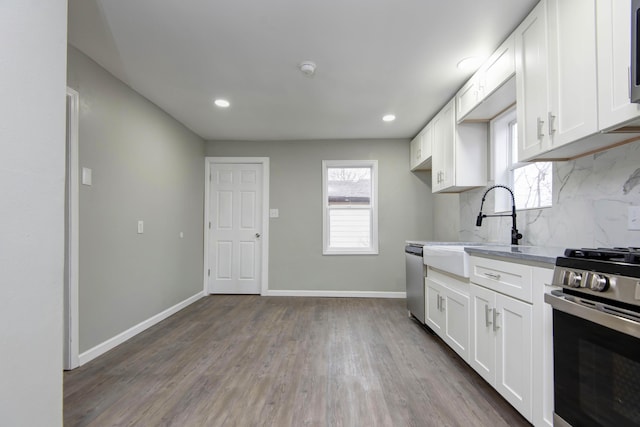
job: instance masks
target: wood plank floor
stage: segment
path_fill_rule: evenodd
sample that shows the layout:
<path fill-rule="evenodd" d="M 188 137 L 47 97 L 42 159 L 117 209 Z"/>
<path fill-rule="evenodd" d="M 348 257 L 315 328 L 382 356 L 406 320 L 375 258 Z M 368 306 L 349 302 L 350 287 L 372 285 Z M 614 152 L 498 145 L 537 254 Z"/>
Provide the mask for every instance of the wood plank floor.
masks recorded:
<path fill-rule="evenodd" d="M 368 426 L 524 426 L 530 425 L 446 345 L 408 318 L 404 300 L 270 297 L 248 296 L 208 296 L 86 365 L 64 374 L 64 422 L 66 426 Z"/>

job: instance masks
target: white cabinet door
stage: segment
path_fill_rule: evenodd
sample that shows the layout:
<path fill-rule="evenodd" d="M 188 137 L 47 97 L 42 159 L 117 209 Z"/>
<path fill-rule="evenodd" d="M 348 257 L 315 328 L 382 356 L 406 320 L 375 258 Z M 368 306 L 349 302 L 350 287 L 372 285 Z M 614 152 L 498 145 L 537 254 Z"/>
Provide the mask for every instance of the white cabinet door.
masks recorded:
<path fill-rule="evenodd" d="M 547 13 L 549 42 L 549 95 L 550 103 L 547 118 L 547 132 L 551 137 L 552 149 L 591 135 L 598 131 L 597 100 L 596 41 L 596 0 L 548 0 L 548 9 Z"/>
<path fill-rule="evenodd" d="M 433 127 L 430 122 L 411 142 L 410 145 L 411 160 L 410 158 L 410 166 L 411 170 L 426 170 L 431 169 L 431 165 L 433 134 Z"/>
<path fill-rule="evenodd" d="M 438 114 L 433 121 L 434 136 L 432 162 L 432 187 L 434 192 L 442 190 L 453 185 L 453 179 L 456 173 L 454 160 L 455 152 L 455 143 L 454 139 L 455 135 L 455 123 L 454 100 L 451 100 Z"/>
<path fill-rule="evenodd" d="M 482 67 L 480 77 L 479 91 L 481 100 L 489 96 L 515 74 L 515 63 L 514 59 L 515 55 L 515 36 L 513 33 L 492 55 Z"/>
<path fill-rule="evenodd" d="M 518 157 L 521 162 L 533 157 L 537 154 L 547 150 L 550 145 L 549 138 L 546 128 L 548 99 L 547 56 L 547 28 L 546 1 L 542 0 L 515 31 L 516 57 L 517 111 L 518 131 Z"/>
<path fill-rule="evenodd" d="M 472 283 L 470 287 L 471 311 L 472 322 L 471 323 L 471 334 L 469 363 L 473 369 L 477 372 L 489 383 L 495 387 L 496 347 L 496 335 L 493 329 L 493 312 L 495 308 L 495 293 L 492 291 Z"/>
<path fill-rule="evenodd" d="M 476 73 L 459 91 L 456 96 L 456 116 L 458 122 L 462 121 L 468 113 L 472 111 L 478 104 L 480 100 L 479 86 L 480 74 Z"/>
<path fill-rule="evenodd" d="M 421 134 L 418 134 L 410 143 L 410 170 L 416 170 L 420 162 L 421 152 Z"/>
<path fill-rule="evenodd" d="M 494 326 L 497 332 L 496 382 L 495 386 L 497 391 L 529 421 L 532 417 L 532 306 L 528 304 L 500 294 L 496 294 L 496 300 Z"/>
<path fill-rule="evenodd" d="M 430 168 L 432 163 L 431 163 L 433 144 L 434 134 L 433 127 L 430 122 L 424 129 L 422 133 L 421 143 L 422 151 L 421 149 L 422 158 L 422 162 L 426 168 Z"/>
<path fill-rule="evenodd" d="M 448 345 L 455 351 L 467 362 L 469 358 L 469 333 L 470 327 L 469 323 L 470 317 L 469 308 L 469 296 L 445 287 L 445 302 L 444 306 L 445 318 L 445 329 L 443 338 Z"/>
<path fill-rule="evenodd" d="M 435 333 L 442 337 L 444 329 L 444 296 L 443 287 L 438 283 L 428 278 L 425 279 L 426 288 L 425 297 L 425 324 L 431 328 Z"/>
<path fill-rule="evenodd" d="M 631 79 L 630 75 L 631 27 L 631 0 L 597 0 L 597 48 L 598 56 L 597 61 L 598 83 L 599 127 L 605 130 L 640 117 L 640 104 L 630 103 Z"/>

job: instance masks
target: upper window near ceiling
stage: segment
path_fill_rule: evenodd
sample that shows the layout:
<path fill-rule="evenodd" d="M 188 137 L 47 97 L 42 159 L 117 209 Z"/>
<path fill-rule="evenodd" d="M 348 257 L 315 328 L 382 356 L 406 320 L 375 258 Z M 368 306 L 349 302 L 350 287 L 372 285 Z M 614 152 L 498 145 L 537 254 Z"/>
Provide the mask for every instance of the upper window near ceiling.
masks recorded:
<path fill-rule="evenodd" d="M 378 254 L 377 227 L 377 160 L 347 161 L 326 160 L 322 162 L 323 174 L 323 254 L 327 255 L 362 254 Z"/>
<path fill-rule="evenodd" d="M 516 208 L 520 210 L 548 207 L 552 206 L 552 162 L 542 162 L 524 163 L 518 162 L 518 133 L 515 108 L 491 122 L 492 134 L 492 144 L 494 155 L 494 177 L 495 183 L 505 185 L 511 188 L 514 192 Z M 511 201 L 507 192 L 496 192 L 495 207 L 496 212 L 511 211 Z"/>

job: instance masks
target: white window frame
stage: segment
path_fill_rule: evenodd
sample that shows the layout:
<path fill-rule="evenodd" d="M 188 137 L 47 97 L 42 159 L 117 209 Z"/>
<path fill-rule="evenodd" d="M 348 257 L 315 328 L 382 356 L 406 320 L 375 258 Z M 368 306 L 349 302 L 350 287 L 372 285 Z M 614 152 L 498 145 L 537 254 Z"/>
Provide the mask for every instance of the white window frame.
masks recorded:
<path fill-rule="evenodd" d="M 491 145 L 493 153 L 493 177 L 495 184 L 504 185 L 514 190 L 514 171 L 519 168 L 530 164 L 523 162 L 512 162 L 512 158 L 513 142 L 511 138 L 511 130 L 513 123 L 517 120 L 515 108 L 507 111 L 490 122 Z M 498 213 L 511 212 L 511 198 L 508 192 L 504 191 L 495 192 L 495 201 L 494 212 Z M 553 205 L 527 208 L 516 207 L 518 211 L 537 209 L 543 209 L 551 207 Z"/>
<path fill-rule="evenodd" d="M 322 160 L 322 195 L 323 217 L 323 255 L 378 255 L 378 164 L 377 160 Z M 371 184 L 372 185 L 370 207 L 366 208 L 347 207 L 339 208 L 334 207 L 330 208 L 328 200 L 328 168 L 370 168 L 372 177 Z M 370 246 L 367 248 L 329 248 L 329 209 L 369 209 L 371 213 Z"/>

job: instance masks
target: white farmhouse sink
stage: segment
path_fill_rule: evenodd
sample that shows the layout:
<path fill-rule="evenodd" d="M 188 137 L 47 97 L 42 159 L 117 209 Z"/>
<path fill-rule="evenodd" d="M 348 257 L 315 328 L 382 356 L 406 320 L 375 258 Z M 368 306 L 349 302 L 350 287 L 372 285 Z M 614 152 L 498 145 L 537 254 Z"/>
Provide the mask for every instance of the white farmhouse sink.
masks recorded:
<path fill-rule="evenodd" d="M 481 244 L 466 244 L 464 245 L 426 245 L 423 249 L 423 256 L 424 264 L 430 267 L 435 268 L 462 277 L 469 278 L 469 254 L 463 250 L 468 246 L 475 246 Z"/>

